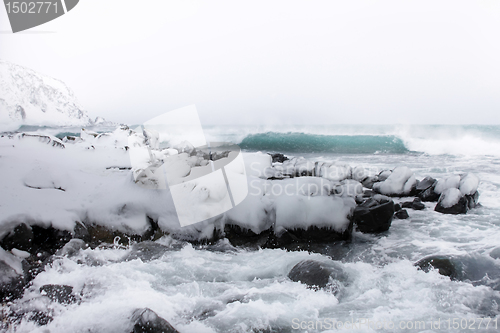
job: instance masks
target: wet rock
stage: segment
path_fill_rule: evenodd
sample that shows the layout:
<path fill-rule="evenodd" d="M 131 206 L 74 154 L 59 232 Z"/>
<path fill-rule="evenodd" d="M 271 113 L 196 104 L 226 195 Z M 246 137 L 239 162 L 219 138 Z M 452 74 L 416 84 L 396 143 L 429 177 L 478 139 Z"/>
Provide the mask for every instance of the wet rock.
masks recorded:
<path fill-rule="evenodd" d="M 459 276 L 459 272 L 458 268 L 456 264 L 451 257 L 441 255 L 431 256 L 421 259 L 414 265 L 417 266 L 425 272 L 429 272 L 433 268 L 438 270 L 439 274 L 450 277 L 453 280 L 457 280 Z"/>
<path fill-rule="evenodd" d="M 73 287 L 65 285 L 54 285 L 51 284 L 40 287 L 41 294 L 46 296 L 53 301 L 63 304 L 70 304 L 76 302 L 76 298 L 73 294 Z"/>
<path fill-rule="evenodd" d="M 416 210 L 421 210 L 425 209 L 425 204 L 423 204 L 421 199 L 417 197 L 412 201 L 407 201 L 402 203 L 401 206 L 403 208 L 410 208 Z"/>
<path fill-rule="evenodd" d="M 149 261 L 157 259 L 161 257 L 166 252 L 170 250 L 167 246 L 157 243 L 150 241 L 144 241 L 144 242 L 133 244 L 131 248 L 131 252 L 123 259 L 127 261 L 130 260 L 140 259 L 145 262 L 145 261 Z"/>
<path fill-rule="evenodd" d="M 45 251 L 51 254 L 53 254 L 59 249 L 63 247 L 66 243 L 70 241 L 72 237 L 71 233 L 65 230 L 61 230 L 50 227 L 46 228 L 36 225 L 32 225 L 33 237 L 33 248 L 32 250 L 38 253 Z"/>
<path fill-rule="evenodd" d="M 398 203 L 394 205 L 394 208 L 396 212 L 401 210 L 402 208 L 402 206 Z"/>
<path fill-rule="evenodd" d="M 435 211 L 445 214 L 466 214 L 469 208 L 469 203 L 467 199 L 458 189 L 454 188 L 449 188 L 444 191 L 441 195 L 437 204 L 435 208 Z"/>
<path fill-rule="evenodd" d="M 328 228 L 313 226 L 306 229 L 289 229 L 283 230 L 277 235 L 270 229 L 269 238 L 263 247 L 270 248 L 283 248 L 289 250 L 309 250 L 317 244 L 326 244 L 343 241 L 350 240 L 352 236 L 353 225 L 353 221 L 351 220 L 345 231 L 341 232 L 337 231 L 332 228 Z"/>
<path fill-rule="evenodd" d="M 417 194 L 419 194 L 434 186 L 437 181 L 437 180 L 429 176 L 428 176 L 419 182 L 418 183 L 415 190 Z"/>
<path fill-rule="evenodd" d="M 274 153 L 276 154 L 270 154 L 272 158 L 272 163 L 279 162 L 279 163 L 283 163 L 284 161 L 288 160 L 288 156 L 287 158 L 284 154 L 278 153 Z"/>
<path fill-rule="evenodd" d="M 439 194 L 434 191 L 435 185 L 434 183 L 434 185 L 419 193 L 418 196 L 422 201 L 427 202 L 435 202 L 439 200 L 440 194 Z"/>
<path fill-rule="evenodd" d="M 241 228 L 240 226 L 233 224 L 226 224 L 224 227 L 224 232 L 225 236 L 233 246 L 259 247 L 263 246 L 267 243 L 271 233 L 271 230 L 265 230 L 258 234 L 254 233 L 252 230 Z"/>
<path fill-rule="evenodd" d="M 0 261 L 0 301 L 3 302 L 19 298 L 22 294 L 27 281 L 26 280 L 24 275 L 17 272 L 9 265 L 3 261 Z"/>
<path fill-rule="evenodd" d="M 347 278 L 341 267 L 332 262 L 330 263 L 321 262 L 313 260 L 303 260 L 294 266 L 289 272 L 288 277 L 293 281 L 302 283 L 313 289 L 317 289 L 324 288 L 333 281 L 346 282 Z"/>
<path fill-rule="evenodd" d="M 423 204 L 420 198 L 415 198 L 412 203 L 412 209 L 417 210 L 421 210 L 425 209 L 425 204 Z"/>
<path fill-rule="evenodd" d="M 4 237 L 0 243 L 1 247 L 7 250 L 11 250 L 14 248 L 24 251 L 31 252 L 32 250 L 33 240 L 34 236 L 31 227 L 23 223 L 18 225 L 10 232 Z"/>
<path fill-rule="evenodd" d="M 358 230 L 364 233 L 377 233 L 387 231 L 390 227 L 395 210 L 394 209 L 394 202 L 388 197 L 380 195 L 375 195 L 355 208 L 354 213 L 354 219 L 357 226 Z"/>
<path fill-rule="evenodd" d="M 88 247 L 87 245 L 83 240 L 79 239 L 74 238 L 76 239 L 72 239 L 67 243 L 59 250 L 56 253 L 57 256 L 66 256 L 71 257 L 77 254 L 80 250 L 89 248 Z"/>
<path fill-rule="evenodd" d="M 100 225 L 94 224 L 81 224 L 77 223 L 75 227 L 74 237 L 82 239 L 92 247 L 96 247 L 103 243 L 114 244 L 116 239 L 118 244 L 123 245 L 129 245 L 129 241 L 141 242 L 143 239 L 141 235 L 131 234 L 126 234 L 120 231 L 105 227 Z"/>
<path fill-rule="evenodd" d="M 468 204 L 468 208 L 471 209 L 480 206 L 479 202 L 478 201 L 479 197 L 479 193 L 477 191 L 471 195 L 465 195 L 465 197 L 467 200 Z"/>
<path fill-rule="evenodd" d="M 162 318 L 158 316 L 155 312 L 148 308 L 136 309 L 132 315 L 133 328 L 131 333 L 179 333 L 169 322 Z"/>
<path fill-rule="evenodd" d="M 33 311 L 27 314 L 26 315 L 27 319 L 34 322 L 39 325 L 41 326 L 45 326 L 46 325 L 54 319 L 48 314 L 42 311 Z"/>
<path fill-rule="evenodd" d="M 361 182 L 364 187 L 370 189 L 372 189 L 374 184 L 379 181 L 379 180 L 378 176 L 369 176 L 365 178 L 361 181 Z"/>
<path fill-rule="evenodd" d="M 405 219 L 409 218 L 409 215 L 406 209 L 402 209 L 395 212 L 394 217 L 398 218 L 399 219 Z"/>

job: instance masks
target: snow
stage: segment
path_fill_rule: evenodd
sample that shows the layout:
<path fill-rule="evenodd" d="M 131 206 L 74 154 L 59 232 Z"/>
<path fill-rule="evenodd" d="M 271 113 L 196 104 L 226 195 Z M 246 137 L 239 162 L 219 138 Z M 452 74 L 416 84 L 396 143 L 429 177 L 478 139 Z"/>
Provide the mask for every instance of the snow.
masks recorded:
<path fill-rule="evenodd" d="M 320 177 L 322 177 L 334 181 L 341 181 L 345 179 L 350 178 L 352 174 L 352 168 L 348 165 L 339 165 L 331 163 L 323 162 L 318 162 L 316 166 L 316 170 L 315 174 Z"/>
<path fill-rule="evenodd" d="M 458 189 L 459 188 L 460 180 L 460 176 L 458 175 L 454 175 L 449 177 L 443 178 L 438 180 L 435 186 L 434 190 L 437 194 L 441 194 L 442 193 L 446 190 L 450 188 L 454 188 Z"/>
<path fill-rule="evenodd" d="M 449 208 L 458 203 L 461 197 L 465 196 L 464 195 L 459 189 L 455 188 L 452 187 L 445 190 L 443 192 L 440 197 L 439 201 L 441 205 L 445 208 Z"/>
<path fill-rule="evenodd" d="M 374 184 L 373 189 L 378 192 L 385 195 L 390 195 L 409 194 L 411 190 L 416 184 L 416 180 L 415 176 L 412 171 L 408 167 L 404 166 L 400 166 L 395 168 L 385 180 Z M 382 176 L 386 177 L 387 173 Z"/>
<path fill-rule="evenodd" d="M 350 198 L 342 198 L 330 196 L 318 196 L 314 197 L 294 196 L 282 196 L 276 199 L 276 227 L 275 231 L 278 235 L 285 229 L 298 229 L 296 228 L 306 229 L 313 226 L 333 229 L 338 232 L 342 232 L 346 230 L 350 222 L 348 216 L 356 205 L 354 199 Z"/>
<path fill-rule="evenodd" d="M 479 178 L 475 175 L 471 173 L 467 173 L 462 176 L 459 185 L 459 190 L 465 195 L 470 195 L 474 194 L 477 190 L 479 185 Z"/>
<path fill-rule="evenodd" d="M 244 159 L 246 170 L 247 175 L 251 177 L 267 178 L 265 172 L 267 168 L 271 167 L 272 163 L 272 157 L 268 154 L 260 152 L 254 153 L 248 153 L 244 155 Z"/>
<path fill-rule="evenodd" d="M 0 60 L 0 130 L 12 130 L 17 128 L 22 125 L 81 126 L 88 125 L 92 123 L 86 112 L 79 103 L 71 90 L 61 81 L 45 76 L 34 71 L 2 60 Z"/>

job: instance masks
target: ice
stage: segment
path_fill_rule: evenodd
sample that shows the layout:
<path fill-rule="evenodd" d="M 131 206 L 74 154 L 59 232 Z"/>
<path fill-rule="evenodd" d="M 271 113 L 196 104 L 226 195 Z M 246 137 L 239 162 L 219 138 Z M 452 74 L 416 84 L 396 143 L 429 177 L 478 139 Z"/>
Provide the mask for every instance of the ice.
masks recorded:
<path fill-rule="evenodd" d="M 395 168 L 389 176 L 383 181 L 374 184 L 373 189 L 378 192 L 385 195 L 392 195 L 409 194 L 411 190 L 416 184 L 416 179 L 412 171 L 408 167 L 404 166 L 400 166 Z"/>

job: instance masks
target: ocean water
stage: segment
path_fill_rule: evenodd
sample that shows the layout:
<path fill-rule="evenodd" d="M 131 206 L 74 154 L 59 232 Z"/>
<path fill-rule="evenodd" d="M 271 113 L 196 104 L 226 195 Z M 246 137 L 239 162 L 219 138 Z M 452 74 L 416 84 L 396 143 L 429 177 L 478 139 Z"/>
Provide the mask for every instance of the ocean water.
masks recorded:
<path fill-rule="evenodd" d="M 137 258 L 135 247 L 124 248 L 120 246 L 82 251 L 75 257 L 58 259 L 35 279 L 32 286 L 15 305 L 20 307 L 49 310 L 54 319 L 47 325 L 41 327 L 25 319 L 15 328 L 15 332 L 128 332 L 131 327 L 128 319 L 135 308 L 148 307 L 167 320 L 181 332 L 487 332 L 498 332 L 500 324 L 500 260 L 489 254 L 500 245 L 500 126 L 374 126 L 336 125 L 332 126 L 244 127 L 207 127 L 206 134 L 208 141 L 227 141 L 237 143 L 246 151 L 280 152 L 292 156 L 303 156 L 310 159 L 340 162 L 355 166 L 363 166 L 372 173 L 402 165 L 410 167 L 419 179 L 428 176 L 439 178 L 456 173 L 473 172 L 481 179 L 479 190 L 481 207 L 469 211 L 467 215 L 444 215 L 433 211 L 434 203 L 427 203 L 424 211 L 409 210 L 410 218 L 406 220 L 394 220 L 389 231 L 378 235 L 363 234 L 355 231 L 351 242 L 326 245 L 309 252 L 289 252 L 278 249 L 254 249 L 234 248 L 224 240 L 214 245 L 196 246 L 165 237 L 158 241 L 161 246 L 153 258 Z M 287 274 L 294 265 L 305 259 L 337 261 L 349 278 L 332 289 L 315 291 L 288 279 Z M 426 273 L 416 268 L 413 263 L 429 255 L 452 255 L 463 267 L 464 281 L 453 281 L 434 270 Z M 48 283 L 72 285 L 82 298 L 78 303 L 66 306 L 40 299 L 38 288 Z M 51 129 L 53 134 L 78 131 L 65 129 Z"/>

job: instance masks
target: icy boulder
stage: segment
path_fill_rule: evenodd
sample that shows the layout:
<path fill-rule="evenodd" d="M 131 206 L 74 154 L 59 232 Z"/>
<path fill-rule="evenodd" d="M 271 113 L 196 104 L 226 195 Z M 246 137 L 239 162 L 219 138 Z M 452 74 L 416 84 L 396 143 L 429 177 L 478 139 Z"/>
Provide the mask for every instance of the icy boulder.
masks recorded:
<path fill-rule="evenodd" d="M 477 192 L 477 191 L 479 184 L 479 178 L 473 174 L 471 173 L 466 173 L 460 177 L 460 181 L 458 187 L 461 193 L 465 195 L 472 195 Z"/>
<path fill-rule="evenodd" d="M 354 213 L 354 219 L 357 225 L 358 230 L 364 233 L 377 233 L 386 231 L 390 228 L 395 210 L 394 203 L 390 198 L 382 195 L 375 195 L 372 197 L 367 199 L 355 208 Z"/>
<path fill-rule="evenodd" d="M 458 189 L 460 184 L 461 177 L 458 175 L 454 175 L 446 178 L 439 179 L 436 184 L 434 190 L 437 194 L 441 194 L 446 190 L 451 188 L 455 188 Z"/>
<path fill-rule="evenodd" d="M 331 196 L 321 196 L 313 197 L 291 196 L 292 197 L 283 196 L 276 200 L 275 246 L 283 246 L 300 243 L 320 242 L 328 242 L 349 239 L 351 235 L 353 223 L 352 220 L 352 212 L 356 204 L 353 198 L 342 198 Z"/>
<path fill-rule="evenodd" d="M 440 212 L 446 214 L 464 214 L 468 211 L 469 205 L 467 198 L 465 196 L 459 189 L 453 187 L 447 189 L 443 191 L 437 204 L 434 211 Z"/>
<path fill-rule="evenodd" d="M 415 176 L 411 170 L 408 167 L 404 166 L 395 168 L 385 180 L 373 184 L 373 190 L 384 195 L 393 196 L 406 196 L 410 195 L 415 188 L 417 183 Z M 379 175 L 379 179 L 383 179 L 386 175 Z"/>
<path fill-rule="evenodd" d="M 447 214 L 465 214 L 468 210 L 477 206 L 478 202 L 479 194 L 477 190 L 479 185 L 479 181 L 478 177 L 471 173 L 467 173 L 460 175 L 455 175 L 438 180 L 433 190 L 440 195 L 438 203 L 435 209 L 436 211 Z"/>
<path fill-rule="evenodd" d="M 322 177 L 334 181 L 341 181 L 352 177 L 352 168 L 348 165 L 339 165 L 331 163 L 323 162 L 317 162 L 315 169 L 315 176 Z"/>

